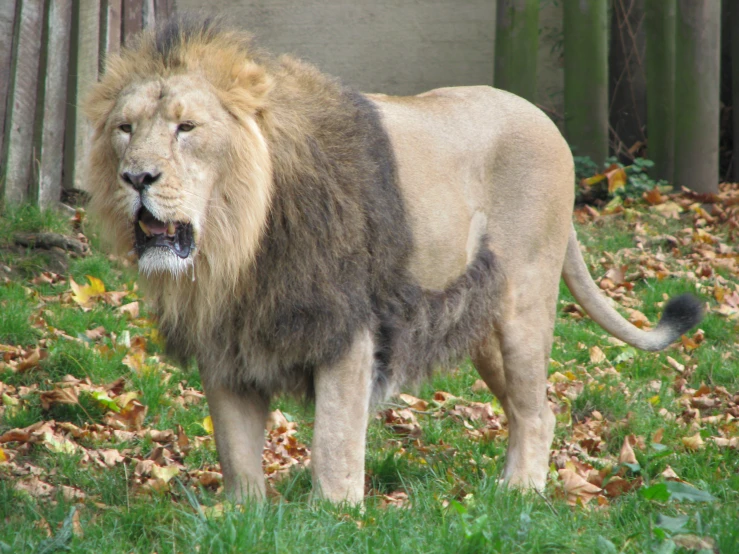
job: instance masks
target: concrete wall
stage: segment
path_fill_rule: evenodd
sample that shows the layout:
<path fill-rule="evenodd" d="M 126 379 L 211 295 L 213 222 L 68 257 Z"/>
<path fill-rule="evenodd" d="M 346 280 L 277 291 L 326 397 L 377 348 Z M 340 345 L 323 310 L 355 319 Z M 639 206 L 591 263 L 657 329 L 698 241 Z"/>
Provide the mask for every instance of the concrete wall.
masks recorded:
<path fill-rule="evenodd" d="M 290 53 L 311 61 L 327 72 L 340 77 L 346 83 L 366 92 L 382 92 L 390 94 L 413 94 L 444 86 L 493 84 L 496 1 L 492 0 L 210 0 L 205 10 L 201 0 L 177 0 L 178 11 L 204 11 L 208 13 L 227 14 L 229 20 L 253 33 L 259 45 L 275 54 Z M 563 66 L 561 57 L 562 29 L 562 0 L 541 0 L 537 101 L 557 123 L 562 112 Z"/>
<path fill-rule="evenodd" d="M 495 2 L 485 0 L 209 0 L 207 11 L 227 14 L 229 18 L 255 35 L 259 44 L 273 53 L 291 53 L 317 64 L 322 70 L 342 78 L 344 82 L 366 92 L 382 92 L 390 94 L 414 94 L 439 86 L 493 84 L 493 53 L 495 29 Z M 204 2 L 193 0 L 177 0 L 177 10 L 200 10 Z"/>

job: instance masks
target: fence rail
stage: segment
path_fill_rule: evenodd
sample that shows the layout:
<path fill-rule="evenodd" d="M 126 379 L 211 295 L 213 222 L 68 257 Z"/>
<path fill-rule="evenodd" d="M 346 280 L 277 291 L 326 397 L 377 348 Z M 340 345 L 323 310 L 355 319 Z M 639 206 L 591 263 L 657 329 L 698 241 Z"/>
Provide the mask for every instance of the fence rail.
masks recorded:
<path fill-rule="evenodd" d="M 135 34 L 172 14 L 175 9 L 175 0 L 1 0 L 0 5 L 0 202 L 11 203 L 31 202 L 45 208 L 59 202 L 63 189 L 83 189 L 84 170 L 89 147 L 91 129 L 78 107 L 88 87 L 96 81 L 107 55 L 118 52 L 123 45 L 129 44 Z"/>

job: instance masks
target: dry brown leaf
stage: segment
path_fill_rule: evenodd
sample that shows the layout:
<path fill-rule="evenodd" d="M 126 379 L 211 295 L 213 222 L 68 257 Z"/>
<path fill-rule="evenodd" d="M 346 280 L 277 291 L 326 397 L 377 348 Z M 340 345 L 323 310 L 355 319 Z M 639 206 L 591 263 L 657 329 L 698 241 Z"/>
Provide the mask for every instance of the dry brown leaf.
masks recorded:
<path fill-rule="evenodd" d="M 668 465 L 665 469 L 665 470 L 661 472 L 661 476 L 666 480 L 675 481 L 682 481 L 673 469 Z"/>
<path fill-rule="evenodd" d="M 41 404 L 43 409 L 48 411 L 53 405 L 60 404 L 71 404 L 73 405 L 78 403 L 78 398 L 77 389 L 74 387 L 67 387 L 63 388 L 56 388 L 50 391 L 43 391 L 39 393 Z"/>
<path fill-rule="evenodd" d="M 135 319 L 139 317 L 139 301 L 135 301 L 124 305 L 118 308 L 118 312 L 126 315 L 130 319 Z"/>
<path fill-rule="evenodd" d="M 589 349 L 589 354 L 591 363 L 600 363 L 606 360 L 606 356 L 604 352 L 598 346 L 594 346 Z"/>
<path fill-rule="evenodd" d="M 406 394 L 400 394 L 399 398 L 411 408 L 420 411 L 426 411 L 428 408 L 428 402 L 410 395 Z"/>
<path fill-rule="evenodd" d="M 113 467 L 117 464 L 123 462 L 125 459 L 123 455 L 118 450 L 114 449 L 98 449 L 97 452 L 106 466 Z"/>
<path fill-rule="evenodd" d="M 713 442 L 719 447 L 728 448 L 739 449 L 739 437 L 723 438 L 725 437 L 710 437 L 707 439 Z"/>
<path fill-rule="evenodd" d="M 55 490 L 53 486 L 41 480 L 35 476 L 30 476 L 32 477 L 17 481 L 14 486 L 15 490 L 26 492 L 36 498 L 42 498 L 51 496 Z"/>
<path fill-rule="evenodd" d="M 433 400 L 439 403 L 444 403 L 450 400 L 456 399 L 456 397 L 450 393 L 443 391 L 436 391 L 433 396 Z"/>
<path fill-rule="evenodd" d="M 652 442 L 655 443 L 661 443 L 663 436 L 664 432 L 664 428 L 659 428 L 654 434 L 652 437 Z"/>
<path fill-rule="evenodd" d="M 64 498 L 68 502 L 74 502 L 83 500 L 87 497 L 84 492 L 76 488 L 64 485 L 60 485 L 60 489 Z"/>
<path fill-rule="evenodd" d="M 106 331 L 103 326 L 99 326 L 95 328 L 85 331 L 85 336 L 93 341 L 98 340 L 106 336 Z"/>
<path fill-rule="evenodd" d="M 151 439 L 153 441 L 159 443 L 170 443 L 174 441 L 175 437 L 173 430 L 163 430 L 149 429 L 146 433 Z"/>
<path fill-rule="evenodd" d="M 47 352 L 43 351 L 38 348 L 34 348 L 26 357 L 19 361 L 15 368 L 16 372 L 22 373 L 35 368 L 38 366 L 41 360 L 47 357 Z"/>
<path fill-rule="evenodd" d="M 576 505 L 579 501 L 584 505 L 594 497 L 600 494 L 602 489 L 590 483 L 584 478 L 577 474 L 574 470 L 568 469 L 560 469 L 558 472 L 563 484 L 564 489 L 567 497 L 567 503 L 572 506 Z"/>
<path fill-rule="evenodd" d="M 622 477 L 615 476 L 608 480 L 608 481 L 603 488 L 604 492 L 610 497 L 614 498 L 619 496 L 641 486 L 642 482 L 641 478 L 630 480 L 623 479 Z"/>
<path fill-rule="evenodd" d="M 635 443 L 635 437 L 632 435 L 625 437 L 619 456 L 619 464 L 636 464 L 638 463 L 634 452 L 632 447 L 632 443 L 630 439 L 633 439 Z"/>
<path fill-rule="evenodd" d="M 289 422 L 282 412 L 279 410 L 274 410 L 268 415 L 266 427 L 267 431 L 271 431 L 277 429 L 281 427 L 287 427 Z"/>
<path fill-rule="evenodd" d="M 666 359 L 669 365 L 674 369 L 680 373 L 682 373 L 685 369 L 685 365 L 681 364 L 678 362 L 673 358 L 669 356 L 666 356 Z"/>
<path fill-rule="evenodd" d="M 706 550 L 714 552 L 716 551 L 715 541 L 709 537 L 701 537 L 690 534 L 684 534 L 671 537 L 672 541 L 678 546 L 688 550 L 697 552 Z"/>
<path fill-rule="evenodd" d="M 666 196 L 662 195 L 657 187 L 656 187 L 647 192 L 643 193 L 643 198 L 648 204 L 653 206 L 658 205 L 663 203 L 667 200 Z"/>
<path fill-rule="evenodd" d="M 686 437 L 681 438 L 683 444 L 687 449 L 695 451 L 702 449 L 706 445 L 699 433 L 699 432 L 692 436 Z"/>

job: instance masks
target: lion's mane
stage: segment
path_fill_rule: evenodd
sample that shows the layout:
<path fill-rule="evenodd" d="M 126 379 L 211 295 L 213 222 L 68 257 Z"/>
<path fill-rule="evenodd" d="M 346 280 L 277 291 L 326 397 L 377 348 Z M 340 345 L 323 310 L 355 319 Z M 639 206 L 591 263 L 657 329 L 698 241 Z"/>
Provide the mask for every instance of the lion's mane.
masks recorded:
<path fill-rule="evenodd" d="M 117 161 L 106 138 L 107 118 L 119 94 L 129 83 L 186 72 L 200 72 L 218 92 L 221 103 L 241 124 L 242 134 L 233 137 L 229 159 L 213 161 L 224 165 L 208 208 L 207 223 L 197 247 L 193 276 L 152 275 L 145 279 L 145 289 L 156 309 L 169 350 L 182 359 L 196 357 L 205 381 L 233 387 L 253 387 L 268 394 L 280 391 L 310 392 L 314 367 L 337 361 L 360 330 L 369 328 L 375 337 L 377 393 L 423 376 L 430 368 L 459 356 L 489 333 L 502 283 L 493 255 L 483 243 L 466 272 L 442 291 L 425 291 L 411 278 L 407 268 L 414 243 L 399 190 L 391 145 L 374 106 L 362 95 L 325 76 L 311 65 L 286 57 L 273 60 L 258 52 L 245 34 L 226 29 L 217 21 L 179 18 L 150 34 L 145 34 L 137 46 L 108 61 L 106 73 L 91 94 L 85 108 L 95 126 L 91 165 L 92 210 L 103 223 L 103 231 L 123 254 L 132 248 L 130 223 L 116 199 Z"/>

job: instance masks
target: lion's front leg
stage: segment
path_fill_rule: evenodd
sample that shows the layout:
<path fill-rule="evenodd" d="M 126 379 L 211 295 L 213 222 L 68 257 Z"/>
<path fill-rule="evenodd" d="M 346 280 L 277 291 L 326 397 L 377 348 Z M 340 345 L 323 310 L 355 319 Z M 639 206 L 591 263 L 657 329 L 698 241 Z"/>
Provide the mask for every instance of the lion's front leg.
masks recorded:
<path fill-rule="evenodd" d="M 362 502 L 364 494 L 364 467 L 366 431 L 372 386 L 373 360 L 373 341 L 369 331 L 357 335 L 352 346 L 338 363 L 317 368 L 314 379 L 316 399 L 316 407 L 312 459 L 315 495 L 335 502 L 346 501 L 354 503 Z"/>
<path fill-rule="evenodd" d="M 206 395 L 213 423 L 216 445 L 223 475 L 226 493 L 237 501 L 242 501 L 249 497 L 261 498 L 265 497 L 265 485 L 262 464 L 262 455 L 265 439 L 264 435 L 270 400 L 253 390 L 238 392 L 222 387 L 206 387 Z"/>

